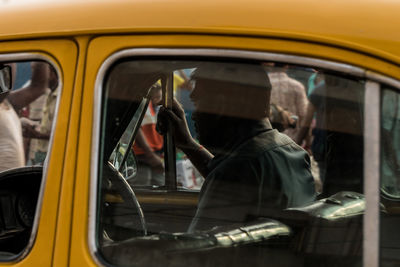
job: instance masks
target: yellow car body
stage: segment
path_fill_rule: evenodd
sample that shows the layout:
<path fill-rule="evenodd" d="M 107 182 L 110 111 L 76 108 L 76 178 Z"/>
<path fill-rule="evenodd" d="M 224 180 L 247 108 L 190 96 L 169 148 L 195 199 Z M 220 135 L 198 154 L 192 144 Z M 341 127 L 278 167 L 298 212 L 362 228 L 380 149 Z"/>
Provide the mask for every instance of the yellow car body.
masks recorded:
<path fill-rule="evenodd" d="M 10 0 L 0 2 L 0 60 L 45 59 L 54 64 L 58 70 L 62 84 L 62 89 L 49 159 L 44 174 L 46 178 L 43 184 L 30 247 L 18 259 L 1 262 L 0 266 L 96 266 L 103 264 L 91 248 L 89 219 L 94 216 L 91 186 L 93 160 L 92 156 L 93 132 L 96 78 L 103 63 L 114 53 L 128 49 L 217 49 L 247 52 L 267 52 L 329 61 L 358 67 L 385 79 L 390 79 L 393 84 L 400 84 L 400 39 L 398 23 L 400 3 L 395 1 L 274 1 L 243 1 L 212 0 L 193 1 L 18 1 Z M 376 266 L 378 254 L 376 250 L 374 255 L 368 254 L 372 261 L 371 265 L 365 262 L 363 266 Z M 194 201 L 190 198 L 176 201 Z M 147 201 L 158 201 L 149 197 Z"/>

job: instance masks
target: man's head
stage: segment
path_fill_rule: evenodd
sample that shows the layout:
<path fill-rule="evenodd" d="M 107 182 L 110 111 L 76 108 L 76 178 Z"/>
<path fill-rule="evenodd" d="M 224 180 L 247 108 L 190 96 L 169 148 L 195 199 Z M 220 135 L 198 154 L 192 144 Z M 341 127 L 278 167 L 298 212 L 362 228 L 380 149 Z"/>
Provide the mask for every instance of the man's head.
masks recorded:
<path fill-rule="evenodd" d="M 217 148 L 225 143 L 229 135 L 244 124 L 249 125 L 249 122 L 262 120 L 269 116 L 269 112 L 270 92 L 271 86 L 265 71 L 261 65 L 255 64 L 231 63 L 205 63 L 199 66 L 194 72 L 191 77 L 195 84 L 191 97 L 195 106 L 195 111 L 193 117 L 200 142 L 209 149 Z"/>

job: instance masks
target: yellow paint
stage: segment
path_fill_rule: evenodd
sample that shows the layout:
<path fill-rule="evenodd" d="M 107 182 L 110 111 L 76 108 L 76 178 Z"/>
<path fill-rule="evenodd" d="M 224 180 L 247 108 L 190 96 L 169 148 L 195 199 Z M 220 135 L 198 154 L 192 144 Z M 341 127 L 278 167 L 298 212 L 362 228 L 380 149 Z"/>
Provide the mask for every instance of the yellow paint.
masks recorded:
<path fill-rule="evenodd" d="M 159 1 L 138 0 L 130 1 L 82 1 L 74 0 L 52 1 L 35 1 L 35 6 L 21 1 L 8 0 L 0 3 L 0 53 L 11 53 L 30 52 L 47 56 L 54 60 L 60 68 L 64 85 L 45 191 L 38 234 L 33 248 L 26 258 L 17 263 L 0 263 L 1 266 L 97 266 L 88 248 L 88 227 L 90 176 L 94 92 L 94 87 L 98 71 L 104 60 L 117 51 L 132 48 L 210 48 L 283 53 L 330 60 L 355 65 L 381 73 L 400 80 L 400 36 L 397 23 L 400 6 L 398 1 L 361 1 L 352 0 L 328 1 L 308 0 L 304 1 L 258 0 L 249 1 L 245 0 Z M 192 197 L 169 199 L 165 196 L 139 195 L 147 203 L 169 202 L 178 205 L 180 201 L 193 206 L 196 200 Z"/>
<path fill-rule="evenodd" d="M 55 249 L 53 263 L 54 266 L 68 266 L 70 251 L 70 243 L 72 226 L 73 198 L 75 182 L 76 168 L 76 155 L 78 146 L 78 142 L 80 115 L 80 109 L 82 93 L 82 87 L 85 64 L 86 48 L 88 42 L 88 38 L 82 37 L 75 40 L 79 48 L 79 52 L 76 56 L 76 64 L 72 70 L 71 75 L 73 78 L 73 86 L 74 90 L 71 93 L 71 99 L 68 103 L 70 111 L 70 118 L 68 128 L 63 129 L 68 132 L 68 139 L 66 140 L 65 153 L 65 160 L 64 162 L 62 186 L 63 190 L 60 196 L 60 206 L 59 210 Z"/>
<path fill-rule="evenodd" d="M 59 200 L 61 190 L 62 172 L 64 160 L 64 152 L 67 135 L 65 129 L 67 128 L 69 117 L 70 103 L 74 77 L 75 61 L 77 52 L 75 43 L 69 40 L 41 40 L 39 41 L 9 42 L 0 44 L 0 53 L 33 53 L 33 60 L 36 55 L 42 55 L 53 61 L 60 70 L 63 87 L 61 96 L 62 100 L 60 104 L 59 113 L 59 117 L 57 121 L 54 138 L 54 144 L 51 151 L 51 157 L 47 174 L 47 179 L 41 209 L 39 226 L 38 231 L 33 248 L 27 256 L 21 261 L 12 266 L 51 266 L 52 254 L 53 254 L 55 233 Z M 0 266 L 11 266 L 7 263 L 0 263 Z"/>
<path fill-rule="evenodd" d="M 400 62 L 398 23 L 398 16 L 400 8 L 400 2 L 392 0 L 348 0 L 328 1 L 310 0 L 302 1 L 290 0 L 286 1 L 276 0 L 241 0 L 231 1 L 227 0 L 167 1 L 126 0 L 122 1 L 81 1 L 77 0 L 43 1 L 35 1 L 34 5 L 29 1 L 8 0 L 3 2 L 0 9 L 0 39 L 19 38 L 33 38 L 45 35 L 58 36 L 85 34 L 112 34 L 116 32 L 135 33 L 205 33 L 237 35 L 263 36 L 326 43 L 358 50 Z"/>

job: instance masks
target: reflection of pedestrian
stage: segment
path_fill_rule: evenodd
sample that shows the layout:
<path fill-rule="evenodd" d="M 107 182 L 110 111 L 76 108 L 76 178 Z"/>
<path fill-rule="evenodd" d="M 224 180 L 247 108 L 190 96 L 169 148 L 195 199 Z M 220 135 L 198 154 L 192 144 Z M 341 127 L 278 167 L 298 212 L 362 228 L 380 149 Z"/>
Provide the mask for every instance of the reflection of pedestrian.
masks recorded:
<path fill-rule="evenodd" d="M 0 136 L 0 171 L 7 170 L 13 168 L 21 167 L 25 165 L 25 159 L 21 125 L 19 118 L 15 111 L 8 101 L 9 100 L 4 100 L 0 105 L 0 123 L 1 127 Z"/>
<path fill-rule="evenodd" d="M 157 105 L 161 102 L 162 94 L 161 86 L 159 84 L 155 84 L 150 91 L 150 102 L 143 119 L 141 127 L 138 132 L 133 148 L 139 164 L 136 176 L 128 181 L 133 185 L 163 185 L 165 182 L 163 172 L 164 168 L 163 161 L 161 157 L 161 153 L 163 146 L 163 138 L 156 130 L 156 118 L 157 116 L 156 111 Z"/>
<path fill-rule="evenodd" d="M 34 152 L 34 164 L 43 164 L 44 161 L 48 152 L 48 148 L 51 131 L 55 113 L 56 105 L 58 94 L 58 90 L 53 90 L 47 97 L 45 106 L 43 112 L 43 116 L 39 126 L 38 131 L 39 135 L 37 137 L 38 139 L 35 151 Z"/>
<path fill-rule="evenodd" d="M 400 121 L 400 96 L 397 92 L 389 90 L 385 90 L 383 94 L 382 107 L 382 126 L 381 130 L 382 138 L 382 160 L 381 179 L 382 189 L 387 193 L 394 196 L 400 196 Z"/>
<path fill-rule="evenodd" d="M 49 91 L 45 99 L 45 102 L 43 108 L 42 117 L 38 126 L 30 127 L 30 134 L 31 138 L 37 139 L 34 146 L 31 148 L 31 152 L 32 158 L 31 157 L 32 164 L 43 164 L 47 154 L 48 150 L 49 141 L 52 125 L 54 118 L 56 106 L 57 99 L 59 91 L 58 86 L 58 79 L 57 74 L 54 68 L 50 66 L 49 79 L 47 83 L 47 89 Z"/>
<path fill-rule="evenodd" d="M 271 95 L 271 103 L 279 106 L 283 109 L 288 111 L 292 114 L 298 116 L 299 120 L 295 128 L 289 128 L 283 131 L 283 132 L 293 139 L 296 137 L 299 128 L 299 125 L 304 118 L 306 112 L 307 100 L 304 87 L 301 83 L 290 77 L 285 72 L 288 67 L 282 67 L 276 66 L 270 68 L 268 75 L 272 86 Z"/>
<path fill-rule="evenodd" d="M 37 130 L 43 117 L 45 106 L 46 108 L 46 102 L 48 98 L 48 96 L 52 91 L 48 88 L 45 93 L 37 99 L 31 103 L 27 109 L 27 116 L 31 122 L 32 127 Z M 35 154 L 37 150 L 37 142 L 38 144 L 37 134 L 24 138 L 28 141 L 28 146 L 26 155 L 30 155 L 28 157 L 28 164 L 34 164 Z M 25 119 L 22 116 L 21 120 Z"/>
<path fill-rule="evenodd" d="M 22 134 L 22 126 L 16 111 L 18 111 L 29 104 L 45 92 L 49 75 L 48 64 L 40 62 L 31 62 L 32 72 L 32 82 L 27 86 L 23 88 L 11 91 L 9 94 L 7 99 L 0 103 L 0 125 L 2 130 L 0 132 L 0 171 L 2 171 L 13 168 L 21 167 L 25 165 L 25 155 Z"/>
<path fill-rule="evenodd" d="M 351 191 L 362 192 L 362 174 L 363 166 L 362 162 L 363 154 L 362 121 L 362 106 L 361 101 L 363 93 L 362 84 L 354 81 L 331 75 L 325 74 L 325 83 L 320 83 L 310 94 L 306 117 L 296 138 L 296 143 L 301 143 L 311 127 L 311 123 L 315 115 L 316 124 L 313 130 L 313 139 L 311 149 L 314 159 L 317 161 L 320 173 L 319 176 L 323 185 L 322 193 L 320 197 L 327 197 L 337 192 L 346 190 Z"/>

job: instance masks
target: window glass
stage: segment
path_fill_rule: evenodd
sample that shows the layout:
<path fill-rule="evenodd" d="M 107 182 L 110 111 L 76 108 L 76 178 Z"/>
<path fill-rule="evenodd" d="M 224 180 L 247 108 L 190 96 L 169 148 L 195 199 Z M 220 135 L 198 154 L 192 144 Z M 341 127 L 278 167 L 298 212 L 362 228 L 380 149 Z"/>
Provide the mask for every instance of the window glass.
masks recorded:
<path fill-rule="evenodd" d="M 184 110 L 185 118 L 186 119 L 189 131 L 193 138 L 198 141 L 197 133 L 195 129 L 195 125 L 192 119 L 192 115 L 194 110 L 194 104 L 190 97 L 194 84 L 190 79 L 191 74 L 196 69 L 192 68 L 188 68 L 184 69 L 180 69 L 174 72 L 175 81 L 174 86 L 174 96 L 181 105 Z M 189 190 L 193 190 L 197 191 L 200 190 L 205 179 L 192 163 L 185 153 L 181 150 L 177 148 L 176 159 L 176 168 L 177 186 Z"/>
<path fill-rule="evenodd" d="M 0 62 L 0 123 L 1 127 L 0 138 L 0 260 L 6 260 L 11 257 L 16 257 L 27 245 L 30 238 L 42 176 L 42 166 L 46 158 L 59 90 L 56 70 L 48 63 L 40 61 L 29 61 L 25 62 Z"/>
<path fill-rule="evenodd" d="M 207 60 L 165 57 L 156 59 L 127 59 L 113 64 L 105 78 L 104 83 L 99 166 L 99 191 L 97 221 L 97 242 L 103 258 L 111 264 L 143 266 L 162 264 L 166 266 L 239 266 L 246 264 L 257 266 L 360 266 L 362 250 L 362 222 L 365 203 L 363 193 L 363 156 L 364 80 L 325 70 L 274 62 L 219 60 Z M 302 77 L 301 83 L 294 77 Z"/>
<path fill-rule="evenodd" d="M 382 175 L 381 179 L 382 183 L 381 189 L 389 196 L 400 199 L 400 179 L 399 181 L 400 173 L 400 95 L 398 92 L 390 90 L 384 90 L 382 98 L 382 150 L 383 150 L 382 157 Z"/>
<path fill-rule="evenodd" d="M 381 260 L 382 266 L 395 266 L 399 264 L 400 260 L 399 254 L 400 250 L 400 236 L 398 233 L 397 228 L 400 222 L 400 214 L 399 210 L 400 204 L 400 128 L 400 96 L 399 92 L 389 88 L 384 88 L 382 92 L 381 125 L 381 200 L 385 207 L 385 212 L 381 212 Z"/>

